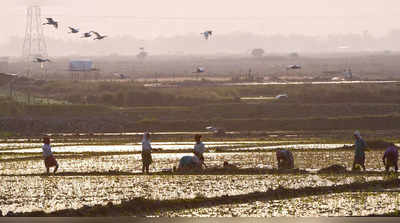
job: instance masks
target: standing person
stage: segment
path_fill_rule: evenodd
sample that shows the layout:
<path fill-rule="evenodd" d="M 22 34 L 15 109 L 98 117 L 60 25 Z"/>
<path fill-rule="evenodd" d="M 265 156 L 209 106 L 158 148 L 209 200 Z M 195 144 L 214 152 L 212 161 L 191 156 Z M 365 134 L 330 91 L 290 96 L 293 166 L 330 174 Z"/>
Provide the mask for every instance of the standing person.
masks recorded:
<path fill-rule="evenodd" d="M 294 159 L 292 153 L 288 150 L 277 150 L 276 152 L 276 156 L 278 164 L 278 169 L 293 169 L 294 167 Z"/>
<path fill-rule="evenodd" d="M 386 150 L 383 156 L 383 162 L 385 166 L 386 172 L 389 172 L 390 167 L 394 167 L 396 173 L 398 170 L 398 148 L 392 143 L 391 142 L 389 146 Z"/>
<path fill-rule="evenodd" d="M 54 171 L 55 174 L 59 166 L 57 162 L 52 153 L 50 143 L 50 139 L 47 135 L 43 138 L 43 142 L 44 144 L 42 148 L 44 160 L 45 165 L 47 173 L 48 175 L 49 173 L 49 168 L 55 166 Z"/>
<path fill-rule="evenodd" d="M 194 138 L 196 143 L 194 147 L 194 153 L 201 162 L 201 165 L 203 165 L 207 168 L 206 164 L 204 162 L 204 157 L 203 153 L 205 152 L 205 146 L 203 142 L 201 140 L 201 135 L 197 134 L 196 134 Z"/>
<path fill-rule="evenodd" d="M 362 167 L 364 171 L 366 170 L 365 165 L 365 150 L 367 146 L 366 142 L 363 140 L 358 130 L 357 129 L 354 133 L 354 136 L 356 140 L 354 145 L 355 147 L 355 154 L 352 169 L 355 170 L 357 164 L 358 164 Z"/>
<path fill-rule="evenodd" d="M 142 164 L 143 162 L 142 171 L 144 173 L 149 173 L 149 167 L 152 162 L 153 162 L 152 159 L 151 153 L 152 149 L 150 142 L 150 133 L 146 132 L 145 132 L 143 136 L 142 143 L 142 153 L 141 151 L 142 159 Z"/>

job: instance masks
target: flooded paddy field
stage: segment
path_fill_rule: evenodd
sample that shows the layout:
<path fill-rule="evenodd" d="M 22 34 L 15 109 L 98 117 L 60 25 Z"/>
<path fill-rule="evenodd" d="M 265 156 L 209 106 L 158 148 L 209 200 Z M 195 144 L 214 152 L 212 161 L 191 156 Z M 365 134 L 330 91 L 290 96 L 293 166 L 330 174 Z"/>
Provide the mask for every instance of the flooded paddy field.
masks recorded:
<path fill-rule="evenodd" d="M 348 184 L 359 181 L 366 182 L 384 179 L 380 177 L 365 177 L 341 176 L 334 177 L 330 176 L 274 175 L 237 175 L 221 176 L 199 175 L 159 176 L 111 176 L 80 176 L 76 177 L 54 176 L 1 177 L 2 183 L 2 188 L 0 192 L 0 205 L 3 212 L 28 212 L 38 210 L 49 212 L 71 208 L 76 209 L 85 206 L 104 205 L 108 203 L 119 204 L 123 201 L 137 198 L 157 200 L 210 198 L 224 196 L 245 195 L 251 193 L 272 190 L 279 188 L 300 189 L 304 187 L 319 187 L 326 186 L 331 187 L 339 185 Z"/>
<path fill-rule="evenodd" d="M 223 142 L 215 141 L 206 144 L 210 150 L 205 155 L 205 161 L 209 167 L 221 167 L 224 161 L 229 161 L 240 169 L 255 168 L 276 169 L 275 148 L 288 148 L 292 150 L 295 160 L 295 167 L 310 172 L 305 174 L 235 174 L 235 170 L 228 174 L 187 174 L 179 175 L 163 171 L 172 169 L 183 155 L 192 155 L 190 151 L 194 144 L 190 142 L 154 142 L 152 148 L 164 148 L 154 152 L 150 171 L 159 174 L 141 175 L 141 165 L 140 144 L 136 143 L 117 145 L 85 145 L 53 144 L 53 150 L 60 166 L 58 175 L 44 175 L 45 170 L 42 158 L 40 145 L 29 145 L 19 148 L 14 143 L 8 147 L 4 144 L 0 154 L 0 178 L 2 185 L 0 192 L 0 209 L 4 215 L 9 212 L 28 214 L 33 211 L 41 211 L 48 213 L 70 209 L 71 210 L 108 205 L 120 205 L 133 200 L 140 199 L 160 202 L 183 199 L 187 202 L 224 197 L 246 196 L 256 193 L 263 193 L 267 191 L 286 189 L 301 191 L 305 188 L 325 188 L 326 194 L 317 195 L 307 192 L 308 196 L 267 200 L 246 200 L 230 204 L 215 203 L 196 208 L 181 208 L 173 211 L 162 208 L 151 212 L 142 212 L 146 216 L 324 216 L 366 215 L 390 212 L 399 209 L 400 193 L 396 190 L 389 192 L 383 187 L 376 187 L 376 182 L 385 182 L 389 177 L 383 173 L 350 175 L 346 174 L 316 174 L 316 170 L 335 164 L 341 164 L 349 169 L 352 163 L 353 153 L 352 149 L 344 149 L 342 144 L 315 144 L 304 142 L 299 144 L 295 141 L 227 141 Z M 381 159 L 383 150 L 371 150 L 366 152 L 366 166 L 368 171 L 384 171 Z M 334 192 L 336 187 L 353 184 L 362 183 L 367 191 Z M 112 215 L 137 215 L 137 212 L 117 212 Z M 389 179 L 399 179 L 396 174 Z"/>
<path fill-rule="evenodd" d="M 226 205 L 221 205 L 213 207 L 172 211 L 156 214 L 156 216 L 167 217 L 239 217 L 293 217 L 310 217 L 333 216 L 366 216 L 376 214 L 376 215 L 393 212 L 400 209 L 400 193 L 376 192 L 354 192 L 350 193 L 331 194 L 319 196 L 313 196 L 283 200 L 263 201 L 257 201 L 249 203 Z"/>

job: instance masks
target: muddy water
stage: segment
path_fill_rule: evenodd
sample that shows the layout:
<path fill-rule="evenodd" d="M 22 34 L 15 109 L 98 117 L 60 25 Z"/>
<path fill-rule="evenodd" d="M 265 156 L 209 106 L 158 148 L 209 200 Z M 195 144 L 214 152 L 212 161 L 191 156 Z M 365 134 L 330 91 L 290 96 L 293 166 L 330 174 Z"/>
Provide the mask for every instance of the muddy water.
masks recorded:
<path fill-rule="evenodd" d="M 339 177 L 332 179 L 316 176 L 264 176 L 260 175 L 256 176 L 203 176 L 199 175 L 195 176 L 115 176 L 105 176 L 67 177 L 58 176 L 10 177 L 0 177 L 2 184 L 0 188 L 0 209 L 5 213 L 9 211 L 18 212 L 24 212 L 36 210 L 52 211 L 70 208 L 79 208 L 85 205 L 93 206 L 97 204 L 105 205 L 109 202 L 117 204 L 123 200 L 127 200 L 139 197 L 160 200 L 183 198 L 192 199 L 198 197 L 216 197 L 226 195 L 235 195 L 246 194 L 258 191 L 264 191 L 281 187 L 297 189 L 307 186 L 330 186 L 334 185 L 347 184 L 355 181 L 357 179 L 346 177 Z M 367 178 L 366 181 L 375 180 L 380 178 Z M 213 208 L 209 210 L 205 209 L 211 213 L 215 213 Z M 217 209 L 223 210 L 226 208 L 217 206 Z M 258 210 L 264 210 L 262 206 Z M 282 200 L 281 206 L 285 204 Z M 249 205 L 255 207 L 254 203 Z"/>
<path fill-rule="evenodd" d="M 395 83 L 399 83 L 399 81 L 317 81 L 313 82 L 259 82 L 261 83 L 257 82 L 231 83 L 227 83 L 223 85 L 234 86 L 239 86 L 268 85 L 299 85 L 318 84 L 318 85 L 325 84 L 378 84 Z"/>
<path fill-rule="evenodd" d="M 340 148 L 344 146 L 349 146 L 352 144 L 288 144 L 268 146 L 256 146 L 259 144 L 269 144 L 286 143 L 291 141 L 238 141 L 228 142 L 206 142 L 206 147 L 210 149 L 221 147 L 232 147 L 231 151 L 250 150 L 272 150 L 280 148 L 297 149 L 331 149 Z M 70 152 L 134 152 L 141 151 L 141 143 L 131 143 L 133 144 L 115 145 L 84 145 L 62 146 L 62 144 L 56 145 L 58 144 L 53 145 L 53 151 L 57 153 Z M 37 143 L 22 143 L 20 144 L 0 144 L 1 153 L 42 153 L 41 144 Z M 193 142 L 157 142 L 152 144 L 153 149 L 169 150 L 182 150 L 193 149 L 194 145 Z M 35 147 L 37 148 L 21 149 L 27 147 Z"/>
<path fill-rule="evenodd" d="M 400 201 L 399 199 L 400 193 L 361 192 L 332 194 L 317 196 L 313 196 L 283 200 L 261 201 L 257 201 L 249 203 L 221 205 L 207 208 L 188 209 L 176 211 L 170 211 L 159 214 L 156 216 L 181 217 L 232 217 L 236 216 L 245 217 L 276 217 L 280 216 L 305 217 L 336 216 L 365 216 L 373 214 L 382 214 L 392 212 L 400 209 Z"/>

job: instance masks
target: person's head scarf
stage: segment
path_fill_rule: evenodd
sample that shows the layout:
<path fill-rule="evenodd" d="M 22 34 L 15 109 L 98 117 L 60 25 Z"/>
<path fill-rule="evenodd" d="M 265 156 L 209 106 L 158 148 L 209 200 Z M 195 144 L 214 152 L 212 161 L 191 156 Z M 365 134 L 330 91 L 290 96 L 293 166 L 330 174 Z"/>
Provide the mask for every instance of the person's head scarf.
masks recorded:
<path fill-rule="evenodd" d="M 149 139 L 150 133 L 149 132 L 145 132 L 143 135 L 143 137 L 142 142 L 146 142 L 150 140 Z"/>
<path fill-rule="evenodd" d="M 357 138 L 361 139 L 362 138 L 360 133 L 357 129 L 354 133 L 355 136 L 357 136 Z"/>
<path fill-rule="evenodd" d="M 48 136 L 44 136 L 46 137 L 43 137 L 43 143 L 49 145 L 50 143 L 50 138 Z"/>

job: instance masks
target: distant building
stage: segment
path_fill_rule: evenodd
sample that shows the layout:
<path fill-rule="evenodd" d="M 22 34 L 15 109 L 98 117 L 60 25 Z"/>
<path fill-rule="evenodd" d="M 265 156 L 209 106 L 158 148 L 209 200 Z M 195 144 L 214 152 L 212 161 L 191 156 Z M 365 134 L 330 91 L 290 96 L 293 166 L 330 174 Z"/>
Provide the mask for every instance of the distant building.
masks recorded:
<path fill-rule="evenodd" d="M 69 70 L 71 71 L 84 72 L 93 70 L 93 62 L 90 60 L 71 60 L 69 64 Z"/>
<path fill-rule="evenodd" d="M 348 68 L 348 69 L 344 71 L 344 75 L 345 79 L 350 80 L 354 77 L 353 76 L 352 72 L 350 68 Z"/>
<path fill-rule="evenodd" d="M 90 60 L 71 60 L 69 63 L 69 71 L 71 72 L 71 76 L 72 80 L 80 80 L 81 78 L 88 79 L 92 78 L 94 79 L 98 79 L 99 77 L 99 70 L 95 68 L 92 61 Z"/>
<path fill-rule="evenodd" d="M 8 62 L 9 58 L 7 57 L 0 57 L 0 73 L 7 73 L 8 71 Z"/>

